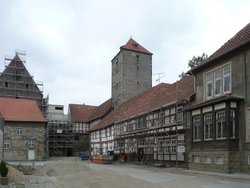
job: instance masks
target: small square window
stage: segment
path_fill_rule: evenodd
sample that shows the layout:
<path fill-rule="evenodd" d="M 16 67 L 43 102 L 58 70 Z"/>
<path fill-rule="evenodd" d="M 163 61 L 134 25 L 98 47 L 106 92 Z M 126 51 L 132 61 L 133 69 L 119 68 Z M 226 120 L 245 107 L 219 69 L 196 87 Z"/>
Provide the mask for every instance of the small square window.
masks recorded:
<path fill-rule="evenodd" d="M 5 139 L 4 140 L 4 149 L 10 149 L 11 147 L 11 139 L 7 138 Z"/>
<path fill-rule="evenodd" d="M 34 148 L 35 146 L 35 139 L 29 139 L 28 142 L 28 148 Z"/>
<path fill-rule="evenodd" d="M 22 128 L 17 128 L 16 131 L 17 136 L 18 135 L 22 135 Z"/>
<path fill-rule="evenodd" d="M 215 156 L 214 159 L 214 163 L 217 164 L 224 164 L 224 157 L 222 156 Z"/>
<path fill-rule="evenodd" d="M 210 156 L 203 156 L 203 163 L 207 164 L 211 164 L 212 160 Z"/>
<path fill-rule="evenodd" d="M 200 163 L 200 156 L 196 155 L 193 155 L 193 162 L 196 163 Z"/>

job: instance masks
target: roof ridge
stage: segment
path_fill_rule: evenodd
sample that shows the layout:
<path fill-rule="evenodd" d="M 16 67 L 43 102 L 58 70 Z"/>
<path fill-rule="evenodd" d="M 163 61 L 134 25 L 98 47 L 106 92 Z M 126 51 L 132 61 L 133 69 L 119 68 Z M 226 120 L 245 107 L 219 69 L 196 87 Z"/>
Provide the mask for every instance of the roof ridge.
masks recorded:
<path fill-rule="evenodd" d="M 147 54 L 152 55 L 154 54 L 152 53 L 145 48 L 133 39 L 131 38 L 130 38 L 125 45 L 121 46 L 120 49 L 120 50 L 124 49 L 138 52 Z"/>

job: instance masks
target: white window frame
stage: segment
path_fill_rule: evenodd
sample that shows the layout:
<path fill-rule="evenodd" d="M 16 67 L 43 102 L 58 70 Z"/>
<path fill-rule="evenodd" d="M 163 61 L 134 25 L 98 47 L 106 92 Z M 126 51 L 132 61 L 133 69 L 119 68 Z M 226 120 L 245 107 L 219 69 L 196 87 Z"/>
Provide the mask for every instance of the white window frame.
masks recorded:
<path fill-rule="evenodd" d="M 200 163 L 200 156 L 198 155 L 193 155 L 193 163 Z"/>
<path fill-rule="evenodd" d="M 29 141 L 27 142 L 28 144 L 28 148 L 35 148 L 36 142 L 36 140 L 32 138 L 27 140 Z"/>
<path fill-rule="evenodd" d="M 220 155 L 218 155 L 214 157 L 214 163 L 217 164 L 224 164 L 224 156 Z"/>
<path fill-rule="evenodd" d="M 223 92 L 224 94 L 231 93 L 231 66 L 229 65 L 225 66 L 223 68 Z M 227 91 L 225 91 L 225 78 L 226 78 L 229 77 L 229 90 Z M 225 73 L 225 71 L 228 67 L 229 68 L 229 72 Z"/>
<path fill-rule="evenodd" d="M 214 96 L 216 97 L 221 95 L 222 93 L 222 77 L 221 68 L 220 68 L 214 71 Z M 217 82 L 218 80 L 220 84 L 219 89 L 219 93 L 216 93 L 217 89 L 216 86 L 217 88 Z"/>
<path fill-rule="evenodd" d="M 5 138 L 4 141 L 4 149 L 11 149 L 11 139 L 9 138 Z"/>
<path fill-rule="evenodd" d="M 199 137 L 200 131 L 201 122 L 201 118 L 198 114 L 198 116 L 193 116 L 193 141 L 200 141 L 200 135 Z"/>
<path fill-rule="evenodd" d="M 214 135 L 211 135 L 211 131 L 213 124 L 213 120 L 212 113 L 208 113 L 210 114 L 205 114 L 204 117 L 204 140 L 212 140 L 212 136 Z M 207 129 L 206 131 L 206 127 L 207 125 Z M 207 130 L 207 134 L 206 133 Z M 207 135 L 207 137 L 205 136 Z"/>
<path fill-rule="evenodd" d="M 213 97 L 213 86 L 214 88 L 213 83 L 213 73 L 211 72 L 209 72 L 205 74 L 205 82 L 206 88 L 205 86 L 206 92 L 205 90 L 206 99 L 209 99 Z M 211 96 L 208 95 L 209 87 L 210 83 L 211 85 Z"/>
<path fill-rule="evenodd" d="M 203 163 L 206 164 L 211 164 L 212 163 L 212 159 L 211 156 L 209 156 L 205 155 L 204 157 L 203 155 Z"/>
<path fill-rule="evenodd" d="M 227 94 L 232 92 L 232 78 L 231 71 L 232 73 L 231 66 L 231 62 L 229 62 L 217 68 L 204 73 L 203 75 L 204 93 L 204 100 L 208 100 L 219 96 Z M 218 93 L 214 93 L 216 92 L 216 82 L 219 81 L 220 83 L 220 89 Z M 229 78 L 229 89 L 227 90 L 225 90 L 226 77 L 227 78 Z M 209 89 L 208 89 L 211 84 L 211 96 L 209 95 L 208 94 Z"/>
<path fill-rule="evenodd" d="M 223 135 L 225 135 L 224 131 L 226 127 L 226 122 L 225 111 L 220 111 L 216 112 L 216 138 L 217 140 L 221 140 L 226 138 L 226 136 L 223 137 Z M 219 133 L 220 130 L 220 135 Z"/>
<path fill-rule="evenodd" d="M 22 131 L 23 133 L 22 128 L 17 128 L 16 131 L 17 136 L 18 135 L 22 135 Z"/>
<path fill-rule="evenodd" d="M 177 121 L 178 122 L 182 122 L 183 120 L 183 106 L 179 106 L 178 108 L 177 106 L 177 115 L 176 113 L 177 117 L 177 119 L 176 117 Z"/>

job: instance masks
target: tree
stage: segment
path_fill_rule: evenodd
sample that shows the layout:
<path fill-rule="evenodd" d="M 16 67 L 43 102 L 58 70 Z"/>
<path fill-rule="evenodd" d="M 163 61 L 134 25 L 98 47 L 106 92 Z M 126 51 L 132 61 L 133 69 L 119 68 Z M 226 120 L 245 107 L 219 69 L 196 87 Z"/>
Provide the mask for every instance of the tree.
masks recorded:
<path fill-rule="evenodd" d="M 208 58 L 208 56 L 204 53 L 200 56 L 195 57 L 197 56 L 192 56 L 194 57 L 190 60 L 189 60 L 188 64 L 188 68 L 192 68 L 191 69 L 198 65 Z"/>
<path fill-rule="evenodd" d="M 192 59 L 188 61 L 188 68 L 191 69 L 195 67 L 201 63 L 208 58 L 208 55 L 204 53 L 200 56 L 193 56 L 193 57 Z M 177 77 L 181 78 L 185 76 L 186 76 L 188 75 L 184 72 L 183 72 Z"/>

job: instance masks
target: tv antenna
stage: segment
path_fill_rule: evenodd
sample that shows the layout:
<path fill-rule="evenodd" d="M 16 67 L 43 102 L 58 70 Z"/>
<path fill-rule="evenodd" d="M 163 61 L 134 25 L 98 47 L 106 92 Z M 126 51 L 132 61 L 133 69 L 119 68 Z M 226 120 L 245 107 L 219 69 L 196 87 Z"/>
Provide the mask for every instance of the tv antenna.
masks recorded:
<path fill-rule="evenodd" d="M 156 73 L 152 75 L 157 75 L 158 77 L 156 80 L 156 81 L 159 85 L 161 82 L 161 80 L 164 76 L 165 78 L 165 73 L 161 72 L 162 73 Z"/>

